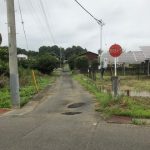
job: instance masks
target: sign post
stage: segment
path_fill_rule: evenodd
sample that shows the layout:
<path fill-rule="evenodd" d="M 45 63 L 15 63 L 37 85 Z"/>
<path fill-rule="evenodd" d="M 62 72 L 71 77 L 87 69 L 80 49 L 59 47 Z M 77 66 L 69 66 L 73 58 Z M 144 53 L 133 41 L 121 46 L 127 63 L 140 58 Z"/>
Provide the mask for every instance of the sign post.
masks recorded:
<path fill-rule="evenodd" d="M 115 64 L 115 76 L 117 76 L 117 61 L 116 57 L 114 58 Z"/>
<path fill-rule="evenodd" d="M 120 45 L 116 44 L 115 44 L 111 46 L 109 50 L 110 55 L 113 57 L 114 57 L 114 64 L 115 76 L 112 76 L 112 89 L 114 93 L 114 96 L 117 96 L 118 94 L 118 88 L 119 82 L 117 74 L 117 57 L 119 57 L 121 55 L 122 51 L 122 49 Z"/>

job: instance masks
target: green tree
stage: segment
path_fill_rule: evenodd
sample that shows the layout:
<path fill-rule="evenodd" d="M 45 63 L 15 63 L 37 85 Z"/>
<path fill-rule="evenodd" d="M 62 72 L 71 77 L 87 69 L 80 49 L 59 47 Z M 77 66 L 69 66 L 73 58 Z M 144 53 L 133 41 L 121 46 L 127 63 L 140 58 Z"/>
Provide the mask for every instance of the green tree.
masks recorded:
<path fill-rule="evenodd" d="M 73 70 L 75 69 L 75 62 L 76 56 L 74 55 L 70 57 L 68 61 L 69 67 L 72 71 Z"/>
<path fill-rule="evenodd" d="M 0 47 L 0 60 L 7 62 L 8 62 L 9 58 L 9 56 L 8 47 L 4 46 L 5 47 Z"/>
<path fill-rule="evenodd" d="M 33 56 L 33 58 L 39 55 L 39 52 L 34 51 L 30 50 L 26 52 L 28 53 L 27 54 L 29 58 L 32 58 Z"/>
<path fill-rule="evenodd" d="M 69 58 L 75 55 L 77 56 L 86 52 L 88 50 L 81 48 L 83 47 L 77 46 L 72 46 L 72 48 L 67 48 L 65 51 L 65 56 L 68 61 L 69 59 Z"/>
<path fill-rule="evenodd" d="M 51 74 L 52 71 L 56 68 L 57 68 L 58 64 L 58 61 L 56 57 L 49 55 L 40 55 L 42 56 L 38 57 L 36 67 L 40 72 L 47 74 Z"/>
<path fill-rule="evenodd" d="M 76 68 L 78 69 L 83 73 L 87 73 L 88 67 L 89 67 L 89 63 L 87 57 L 83 56 L 79 56 L 81 57 L 77 57 L 75 61 Z"/>
<path fill-rule="evenodd" d="M 99 63 L 98 60 L 94 59 L 96 60 L 94 60 L 91 62 L 91 66 L 92 70 L 96 71 L 97 70 L 98 70 Z"/>
<path fill-rule="evenodd" d="M 8 64 L 9 60 L 9 56 L 8 47 L 0 47 L 0 75 L 5 74 L 3 75 L 8 75 L 9 73 L 9 65 Z"/>
<path fill-rule="evenodd" d="M 17 48 L 17 54 L 23 54 L 28 55 L 28 51 L 26 51 L 26 50 L 21 48 Z"/>
<path fill-rule="evenodd" d="M 6 75 L 8 76 L 9 72 L 9 67 L 8 62 L 3 62 L 5 61 L 0 60 L 0 75 L 3 75 L 1 74 Z"/>
<path fill-rule="evenodd" d="M 64 48 L 61 48 L 56 45 L 52 46 L 51 47 L 49 46 L 43 46 L 39 48 L 39 54 L 41 55 L 45 54 L 49 54 L 58 58 L 59 60 L 61 55 L 62 59 L 64 59 Z"/>

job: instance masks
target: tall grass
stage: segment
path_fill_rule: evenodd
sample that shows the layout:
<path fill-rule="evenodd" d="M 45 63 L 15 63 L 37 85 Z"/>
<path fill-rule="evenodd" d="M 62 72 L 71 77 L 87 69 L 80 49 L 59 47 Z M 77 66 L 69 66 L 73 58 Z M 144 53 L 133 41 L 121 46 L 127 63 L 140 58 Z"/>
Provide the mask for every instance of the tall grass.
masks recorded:
<path fill-rule="evenodd" d="M 20 99 L 21 106 L 23 106 L 28 102 L 29 102 L 33 95 L 35 95 L 37 92 L 33 82 L 32 75 L 32 74 L 31 70 L 26 69 L 21 69 L 19 70 L 20 82 L 20 95 L 21 101 Z M 58 75 L 54 74 L 50 75 L 52 76 L 42 74 L 37 71 L 35 71 L 36 79 L 38 84 L 39 90 L 40 90 L 44 89 L 47 85 L 53 83 Z M 10 91 L 8 83 L 4 88 L 0 89 L 0 108 L 11 108 L 11 104 Z"/>

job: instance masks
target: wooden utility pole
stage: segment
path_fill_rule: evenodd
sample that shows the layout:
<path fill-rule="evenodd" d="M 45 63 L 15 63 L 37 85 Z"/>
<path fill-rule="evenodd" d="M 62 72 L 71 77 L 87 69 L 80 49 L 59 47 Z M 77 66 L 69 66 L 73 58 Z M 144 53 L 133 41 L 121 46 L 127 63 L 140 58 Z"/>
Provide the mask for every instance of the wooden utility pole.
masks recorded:
<path fill-rule="evenodd" d="M 17 56 L 16 39 L 16 32 L 15 17 L 14 4 L 14 0 L 6 0 L 7 10 L 8 29 L 8 37 L 9 53 L 9 62 L 10 78 L 10 88 L 12 104 L 13 108 L 20 108 L 20 101 L 19 88 L 19 84 L 18 67 Z"/>

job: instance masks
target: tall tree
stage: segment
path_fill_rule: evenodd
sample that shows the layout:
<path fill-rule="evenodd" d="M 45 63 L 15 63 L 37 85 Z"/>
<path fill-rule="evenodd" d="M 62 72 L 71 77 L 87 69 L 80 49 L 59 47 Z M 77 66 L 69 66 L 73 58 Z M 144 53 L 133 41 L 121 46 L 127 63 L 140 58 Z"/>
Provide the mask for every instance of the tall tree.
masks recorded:
<path fill-rule="evenodd" d="M 83 47 L 77 46 L 72 46 L 72 48 L 67 48 L 65 51 L 65 56 L 67 60 L 74 55 L 79 55 L 86 52 L 88 50 L 81 48 Z"/>

